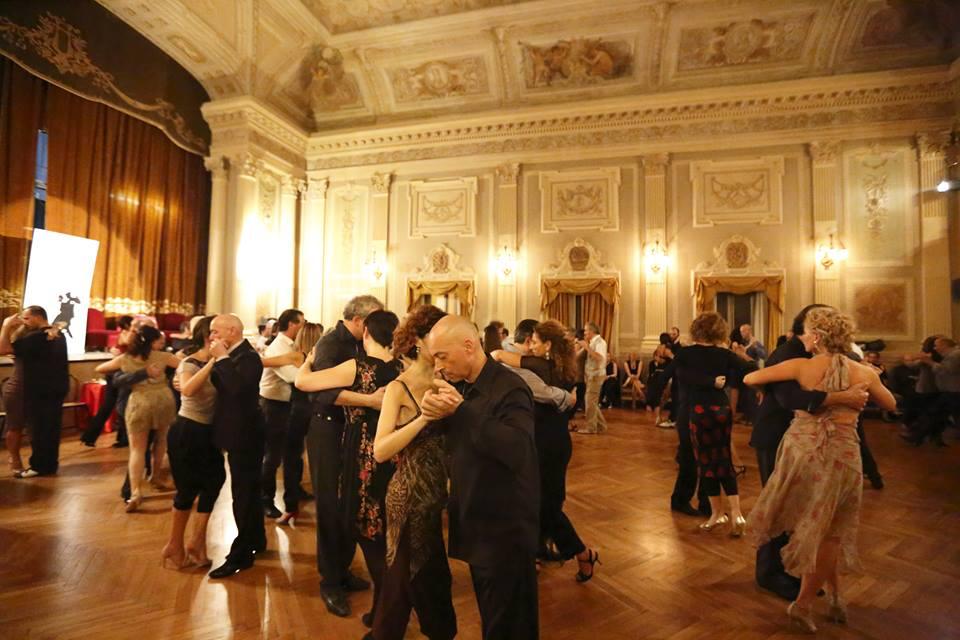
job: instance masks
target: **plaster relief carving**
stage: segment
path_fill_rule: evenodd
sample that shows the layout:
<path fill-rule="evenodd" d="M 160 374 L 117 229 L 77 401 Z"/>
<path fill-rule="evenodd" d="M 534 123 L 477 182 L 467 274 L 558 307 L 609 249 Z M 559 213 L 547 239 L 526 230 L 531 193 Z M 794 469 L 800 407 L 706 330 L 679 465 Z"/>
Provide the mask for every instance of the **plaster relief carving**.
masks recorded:
<path fill-rule="evenodd" d="M 310 66 L 311 75 L 309 85 L 310 102 L 311 108 L 315 115 L 326 112 L 363 107 L 359 89 L 355 77 L 351 74 L 346 72 L 343 65 L 343 57 L 340 51 L 331 47 L 321 47 L 312 55 L 315 59 Z"/>
<path fill-rule="evenodd" d="M 888 199 L 886 174 L 869 174 L 864 176 L 862 185 L 864 192 L 866 223 L 867 230 L 872 236 L 876 237 L 880 235 L 884 229 L 884 224 L 888 216 L 888 210 L 886 206 Z"/>
<path fill-rule="evenodd" d="M 758 159 L 721 161 L 692 161 L 690 168 L 690 178 L 693 184 L 694 206 L 694 226 L 712 226 L 716 224 L 752 223 L 777 224 L 782 223 L 782 191 L 783 157 L 763 157 Z"/>
<path fill-rule="evenodd" d="M 437 280 L 442 281 L 453 280 L 472 281 L 475 276 L 474 270 L 461 264 L 462 257 L 447 244 L 443 243 L 432 250 L 423 258 L 423 267 L 416 268 L 410 275 L 411 279 L 426 281 Z"/>
<path fill-rule="evenodd" d="M 205 56 L 185 38 L 179 35 L 169 35 L 168 40 L 189 58 L 196 63 L 205 63 L 207 60 Z"/>
<path fill-rule="evenodd" d="M 759 276 L 783 273 L 783 267 L 775 261 L 761 259 L 762 250 L 751 239 L 738 234 L 732 236 L 713 249 L 713 259 L 697 264 L 695 271 L 700 275 L 708 276 L 723 275 L 755 275 Z"/>
<path fill-rule="evenodd" d="M 619 198 L 620 170 L 616 166 L 588 171 L 544 172 L 540 173 L 541 211 L 541 231 L 546 233 L 567 230 L 589 229 L 615 231 L 619 229 Z"/>
<path fill-rule="evenodd" d="M 678 60 L 678 71 L 691 71 L 726 66 L 778 62 L 788 62 L 800 59 L 815 14 L 809 13 L 776 20 L 764 20 L 756 19 L 730 22 L 712 27 L 682 30 L 680 38 Z"/>
<path fill-rule="evenodd" d="M 557 260 L 540 271 L 541 279 L 555 279 L 569 277 L 581 278 L 598 277 L 602 278 L 609 277 L 619 278 L 619 270 L 615 267 L 604 262 L 601 252 L 590 243 L 578 237 L 558 251 Z"/>
<path fill-rule="evenodd" d="M 601 39 L 576 38 L 569 40 L 561 40 L 549 45 L 537 46 L 520 42 L 523 61 L 523 78 L 527 88 L 584 86 L 626 77 L 632 74 L 634 57 L 631 44 L 623 40 L 605 41 Z"/>
<path fill-rule="evenodd" d="M 277 185 L 275 181 L 271 179 L 264 178 L 259 181 L 259 208 L 260 216 L 267 225 L 271 225 L 275 212 L 277 197 Z"/>
<path fill-rule="evenodd" d="M 913 281 L 907 278 L 856 280 L 849 283 L 850 298 L 848 307 L 852 310 L 857 327 L 857 338 L 910 339 L 914 338 L 913 313 L 914 306 L 913 295 Z"/>
<path fill-rule="evenodd" d="M 341 33 L 397 24 L 434 17 L 450 15 L 469 11 L 520 3 L 526 0 L 302 0 L 304 5 L 333 33 Z"/>
<path fill-rule="evenodd" d="M 477 189 L 477 178 L 472 177 L 449 180 L 414 181 L 408 183 L 410 215 L 409 238 L 417 238 L 451 236 L 474 236 L 476 232 L 475 224 Z"/>
<path fill-rule="evenodd" d="M 388 74 L 396 102 L 401 103 L 440 99 L 453 97 L 485 94 L 489 92 L 489 86 L 486 66 L 482 57 L 478 56 L 445 61 L 432 61 L 410 68 L 389 69 Z"/>

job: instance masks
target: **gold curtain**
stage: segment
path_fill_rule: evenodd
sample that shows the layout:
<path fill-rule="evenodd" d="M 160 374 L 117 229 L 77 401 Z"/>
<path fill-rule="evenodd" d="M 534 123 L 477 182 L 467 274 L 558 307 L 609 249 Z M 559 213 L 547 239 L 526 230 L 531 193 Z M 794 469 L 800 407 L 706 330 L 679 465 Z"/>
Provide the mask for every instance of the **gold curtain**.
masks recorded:
<path fill-rule="evenodd" d="M 81 98 L 50 85 L 47 103 L 47 128 L 49 135 L 49 169 L 46 229 L 96 239 L 100 244 L 91 293 L 91 305 L 111 313 L 152 312 L 196 313 L 202 309 L 205 293 L 207 238 L 209 218 L 210 180 L 200 157 L 178 148 L 158 129 L 107 106 Z"/>
<path fill-rule="evenodd" d="M 574 294 L 561 293 L 547 306 L 546 311 L 547 318 L 560 321 L 565 327 L 570 323 L 570 308 L 574 298 Z"/>
<path fill-rule="evenodd" d="M 33 226 L 37 134 L 42 125 L 43 101 L 47 83 L 25 71 L 9 59 L 3 57 L 0 61 L 0 317 L 5 317 L 20 309 L 23 297 L 30 230 Z"/>
<path fill-rule="evenodd" d="M 713 309 L 717 293 L 724 292 L 739 294 L 763 292 L 768 301 L 768 311 L 767 334 L 765 338 L 765 346 L 772 351 L 782 328 L 784 305 L 783 277 L 779 275 L 759 277 L 750 277 L 696 276 L 695 295 L 697 313 Z"/>
<path fill-rule="evenodd" d="M 612 344 L 613 325 L 615 314 L 615 306 L 602 297 L 599 293 L 588 293 L 583 296 L 582 316 L 585 323 L 590 322 L 597 324 L 601 335 L 610 347 Z"/>
<path fill-rule="evenodd" d="M 474 285 L 472 281 L 420 281 L 410 280 L 408 284 L 407 309 L 409 312 L 414 307 L 420 297 L 427 294 L 434 296 L 453 294 L 460 300 L 460 315 L 467 318 L 472 318 L 475 299 Z"/>

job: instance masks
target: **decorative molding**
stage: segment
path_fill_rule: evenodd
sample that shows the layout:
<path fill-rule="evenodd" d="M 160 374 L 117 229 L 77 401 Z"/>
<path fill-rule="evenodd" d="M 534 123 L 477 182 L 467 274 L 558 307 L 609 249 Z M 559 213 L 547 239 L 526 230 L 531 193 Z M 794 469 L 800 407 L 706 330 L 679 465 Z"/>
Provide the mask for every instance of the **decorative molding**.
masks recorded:
<path fill-rule="evenodd" d="M 857 326 L 857 339 L 914 340 L 916 331 L 915 320 L 917 307 L 915 303 L 913 279 L 908 277 L 894 278 L 870 278 L 848 278 L 846 289 L 848 298 L 846 308 L 850 309 Z"/>
<path fill-rule="evenodd" d="M 259 187 L 258 191 L 259 197 L 259 213 L 261 218 L 268 228 L 273 224 L 277 203 L 277 183 L 272 177 L 268 177 L 261 174 L 259 181 Z"/>
<path fill-rule="evenodd" d="M 773 275 L 785 273 L 783 267 L 775 261 L 764 260 L 760 256 L 762 249 L 755 244 L 750 238 L 737 234 L 726 239 L 713 249 L 714 258 L 697 264 L 694 271 L 698 276 L 730 276 Z"/>
<path fill-rule="evenodd" d="M 229 164 L 226 158 L 222 156 L 209 156 L 204 158 L 204 165 L 207 171 L 211 172 L 213 179 L 222 179 L 226 177 Z"/>
<path fill-rule="evenodd" d="M 473 237 L 476 233 L 476 221 L 477 177 L 441 180 L 415 181 L 408 182 L 410 215 L 409 222 L 409 238 L 420 238 L 450 236 Z"/>
<path fill-rule="evenodd" d="M 424 266 L 416 269 L 408 275 L 408 280 L 427 281 L 473 281 L 475 277 L 474 269 L 461 265 L 461 256 L 448 245 L 443 242 L 423 257 Z"/>
<path fill-rule="evenodd" d="M 375 172 L 371 177 L 371 185 L 376 193 L 388 193 L 393 177 L 392 172 Z"/>
<path fill-rule="evenodd" d="M 719 224 L 781 224 L 783 220 L 782 191 L 782 181 L 784 170 L 783 156 L 766 156 L 755 159 L 694 161 L 690 163 L 690 179 L 693 184 L 693 227 L 707 227 Z"/>
<path fill-rule="evenodd" d="M 664 176 L 670 160 L 670 153 L 656 153 L 646 155 L 641 158 L 645 176 Z"/>
<path fill-rule="evenodd" d="M 232 166 L 237 167 L 239 175 L 259 180 L 264 171 L 264 167 L 263 160 L 257 156 L 249 152 L 243 152 L 234 157 L 230 161 Z"/>
<path fill-rule="evenodd" d="M 830 165 L 836 163 L 842 150 L 842 144 L 838 141 L 815 141 L 808 144 L 808 151 L 814 165 Z"/>
<path fill-rule="evenodd" d="M 520 163 L 505 163 L 496 167 L 495 172 L 499 180 L 501 185 L 516 185 L 520 170 Z"/>
<path fill-rule="evenodd" d="M 585 230 L 618 231 L 620 222 L 619 209 L 619 187 L 621 180 L 619 167 L 608 167 L 591 170 L 575 171 L 548 171 L 539 173 L 539 184 L 541 199 L 541 232 L 548 233 L 569 230 Z"/>
<path fill-rule="evenodd" d="M 543 268 L 540 273 L 540 279 L 559 279 L 580 278 L 584 279 L 605 278 L 620 278 L 620 272 L 617 268 L 604 262 L 601 252 L 590 243 L 579 237 L 564 246 L 557 254 L 557 260 Z"/>
<path fill-rule="evenodd" d="M 916 147 L 921 160 L 928 159 L 936 159 L 943 160 L 951 143 L 951 132 L 948 130 L 940 130 L 942 131 L 924 132 L 918 133 L 915 138 Z"/>
<path fill-rule="evenodd" d="M 283 175 L 281 178 L 281 193 L 285 196 L 297 196 L 305 188 L 303 187 L 304 181 L 288 175 Z"/>
<path fill-rule="evenodd" d="M 528 90 L 547 88 L 583 87 L 631 77 L 633 72 L 634 55 L 632 42 L 625 40 L 605 40 L 601 38 L 575 38 L 564 39 L 538 46 L 519 41 L 524 87 Z"/>
<path fill-rule="evenodd" d="M 428 102 L 460 97 L 483 96 L 490 93 L 490 85 L 485 57 L 480 55 L 452 59 L 427 61 L 414 67 L 398 67 L 385 70 L 396 104 Z"/>
<path fill-rule="evenodd" d="M 211 155 L 219 151 L 226 154 L 256 146 L 280 159 L 292 168 L 300 170 L 304 167 L 308 137 L 304 130 L 252 97 L 240 97 L 208 102 L 201 107 L 204 117 L 211 128 L 213 139 Z"/>
<path fill-rule="evenodd" d="M 308 198 L 312 200 L 323 200 L 326 196 L 329 185 L 329 179 L 325 178 L 318 179 L 316 178 L 308 178 L 306 182 L 306 190 Z"/>

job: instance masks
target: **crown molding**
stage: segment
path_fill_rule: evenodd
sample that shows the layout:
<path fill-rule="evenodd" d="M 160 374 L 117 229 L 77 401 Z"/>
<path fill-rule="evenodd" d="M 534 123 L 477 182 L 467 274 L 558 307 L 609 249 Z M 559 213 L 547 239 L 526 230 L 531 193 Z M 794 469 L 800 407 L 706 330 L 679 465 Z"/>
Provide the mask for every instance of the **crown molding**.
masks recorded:
<path fill-rule="evenodd" d="M 274 163 L 284 170 L 297 169 L 299 174 L 303 169 L 308 137 L 306 131 L 271 107 L 250 96 L 223 99 L 206 103 L 201 108 L 204 117 L 210 126 L 212 134 L 211 153 L 228 156 L 241 152 L 252 146 L 260 148 L 268 156 L 273 156 Z"/>

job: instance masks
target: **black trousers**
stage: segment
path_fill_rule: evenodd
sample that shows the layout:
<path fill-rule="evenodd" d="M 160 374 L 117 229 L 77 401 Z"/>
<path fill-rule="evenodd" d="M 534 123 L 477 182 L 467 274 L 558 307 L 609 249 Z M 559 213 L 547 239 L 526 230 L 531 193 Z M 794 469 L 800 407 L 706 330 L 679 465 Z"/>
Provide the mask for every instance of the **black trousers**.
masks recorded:
<path fill-rule="evenodd" d="M 862 469 L 865 476 L 869 479 L 875 478 L 879 476 L 879 469 L 866 440 L 862 416 L 857 423 L 857 431 L 860 441 L 859 445 L 862 462 Z"/>
<path fill-rule="evenodd" d="M 307 449 L 313 490 L 316 502 L 317 567 L 322 576 L 321 587 L 331 589 L 341 588 L 345 580 L 356 549 L 356 544 L 353 538 L 345 529 L 340 515 L 338 489 L 341 466 L 340 446 L 344 425 L 319 414 L 312 416 L 307 437 Z"/>
<path fill-rule="evenodd" d="M 25 404 L 28 420 L 31 425 L 31 436 L 32 454 L 29 461 L 29 467 L 44 475 L 57 473 L 59 464 L 59 451 L 62 423 L 62 411 L 63 395 L 38 395 L 26 395 Z"/>
<path fill-rule="evenodd" d="M 765 587 L 771 585 L 779 578 L 787 574 L 781 559 L 781 550 L 789 541 L 789 534 L 781 534 L 758 548 L 756 555 L 755 579 L 758 584 Z M 777 449 L 756 449 L 756 453 L 761 484 L 764 487 L 774 471 Z"/>
<path fill-rule="evenodd" d="M 90 443 L 94 443 L 101 434 L 106 423 L 115 408 L 118 398 L 119 392 L 117 388 L 113 383 L 113 374 L 106 377 L 106 383 L 100 406 L 96 415 L 91 418 L 86 428 L 81 436 L 81 440 Z"/>
<path fill-rule="evenodd" d="M 557 547 L 559 554 L 566 560 L 572 558 L 586 548 L 569 519 L 563 511 L 565 496 L 565 484 L 567 468 L 572 455 L 572 441 L 565 421 L 535 425 L 535 439 L 538 455 L 541 491 L 540 526 L 542 544 L 551 539 Z"/>
<path fill-rule="evenodd" d="M 586 383 L 582 381 L 576 383 L 575 387 L 577 395 L 577 398 L 574 410 L 575 412 L 584 411 L 585 409 Z"/>
<path fill-rule="evenodd" d="M 262 498 L 264 505 L 273 505 L 277 487 L 276 479 L 277 471 L 283 459 L 290 412 L 290 402 L 279 401 L 260 397 L 260 404 L 265 420 L 265 442 L 262 466 Z"/>
<path fill-rule="evenodd" d="M 410 572 L 411 554 L 408 529 L 401 534 L 393 564 L 385 569 L 381 593 L 374 618 L 372 633 L 376 640 L 402 640 L 406 634 L 411 608 L 417 612 L 421 633 L 431 640 L 450 640 L 457 635 L 457 623 L 451 595 L 452 579 L 446 555 L 442 552 L 431 557 L 411 579 Z M 434 531 L 439 539 L 439 549 L 443 549 L 441 524 L 438 520 Z"/>
<path fill-rule="evenodd" d="M 472 580 L 481 618 L 483 640 L 535 640 L 539 637 L 537 579 L 534 556 L 506 557 L 503 562 L 494 567 L 470 566 Z"/>
<path fill-rule="evenodd" d="M 213 425 L 200 423 L 179 415 L 167 434 L 168 454 L 172 474 L 176 489 L 173 504 L 175 509 L 183 511 L 191 510 L 196 499 L 198 513 L 211 513 L 226 478 L 222 453 L 213 444 Z"/>
<path fill-rule="evenodd" d="M 262 436 L 252 434 L 245 447 L 228 450 L 227 455 L 231 476 L 232 506 L 238 533 L 231 546 L 227 561 L 241 563 L 252 562 L 254 554 L 267 548 L 261 497 L 261 469 L 263 453 Z"/>
<path fill-rule="evenodd" d="M 303 461 L 303 454 L 311 417 L 310 405 L 295 402 L 291 404 L 288 424 L 284 442 L 283 457 L 283 475 L 284 491 L 283 495 L 284 511 L 291 513 L 298 512 L 302 493 L 300 483 L 302 482 L 304 466 Z"/>
<path fill-rule="evenodd" d="M 676 458 L 678 466 L 677 476 L 671 499 L 671 506 L 676 509 L 690 503 L 696 493 L 698 496 L 699 508 L 705 512 L 709 510 L 709 502 L 704 485 L 700 485 L 698 491 L 698 467 L 690 435 L 689 422 L 686 415 L 683 411 L 676 420 L 676 428 L 678 435 L 678 448 Z M 674 400 L 675 405 L 680 403 Z"/>

